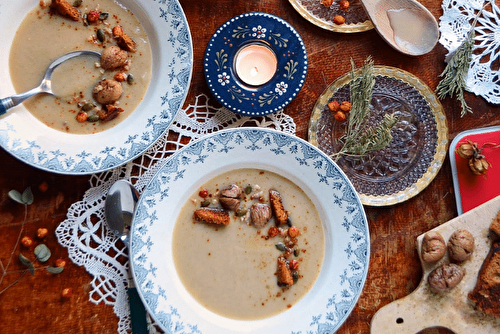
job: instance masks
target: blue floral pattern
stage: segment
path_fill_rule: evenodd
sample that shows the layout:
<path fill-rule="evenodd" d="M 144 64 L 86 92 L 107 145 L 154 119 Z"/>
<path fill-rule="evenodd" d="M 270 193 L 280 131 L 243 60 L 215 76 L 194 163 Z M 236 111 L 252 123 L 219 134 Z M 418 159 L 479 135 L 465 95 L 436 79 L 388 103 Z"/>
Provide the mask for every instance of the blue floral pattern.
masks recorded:
<path fill-rule="evenodd" d="M 148 97 L 132 115 L 115 127 L 102 133 L 84 136 L 66 134 L 49 128 L 39 123 L 21 106 L 2 117 L 0 124 L 0 146 L 22 161 L 38 168 L 52 172 L 64 174 L 90 174 L 114 168 L 124 164 L 142 154 L 167 130 L 185 100 L 191 79 L 193 58 L 193 48 L 188 24 L 178 0 L 123 0 L 126 7 L 130 4 L 139 5 L 145 12 L 144 17 L 149 17 L 150 23 L 146 25 L 162 36 L 160 45 L 156 46 L 159 52 L 158 58 L 153 59 L 153 71 L 159 61 L 165 62 L 161 72 L 152 77 L 161 78 L 155 82 L 153 78 L 149 88 Z M 7 36 L 13 36 L 23 17 L 18 13 L 26 13 L 38 4 L 38 0 L 29 0 L 3 7 L 4 0 L 0 0 L 0 26 L 3 32 L 0 41 L 4 47 L 11 48 Z M 8 68 L 8 51 L 0 54 L 0 65 Z M 0 92 L 4 93 L 3 86 L 0 82 Z"/>
<path fill-rule="evenodd" d="M 204 66 L 206 80 L 213 94 L 224 106 L 233 111 L 248 116 L 260 116 L 275 112 L 285 107 L 297 95 L 305 81 L 308 67 L 308 59 L 304 43 L 295 29 L 282 19 L 270 14 L 257 12 L 255 13 L 246 13 L 231 19 L 220 27 L 209 42 L 206 50 Z M 232 66 L 237 51 L 243 46 L 252 41 L 258 41 L 264 43 L 273 50 L 278 57 L 277 72 L 271 81 L 259 87 L 249 87 L 241 81 Z"/>
<path fill-rule="evenodd" d="M 258 128 L 243 128 L 220 131 L 191 143 L 175 153 L 161 168 L 142 193 L 134 219 L 131 247 L 132 268 L 139 291 L 153 317 L 167 333 L 238 333 L 243 328 L 255 328 L 250 333 L 275 333 L 308 334 L 333 333 L 342 325 L 354 307 L 365 283 L 368 268 L 370 248 L 368 225 L 364 211 L 358 196 L 345 175 L 334 162 L 318 149 L 300 138 L 274 130 Z M 222 318 L 207 311 L 189 296 L 176 275 L 171 252 L 171 237 L 177 213 L 188 195 L 208 178 L 236 166 L 252 167 L 274 171 L 287 177 L 308 192 L 322 214 L 326 237 L 325 258 L 321 274 L 311 292 L 314 297 L 305 296 L 298 304 L 269 321 L 265 319 L 258 324 Z"/>

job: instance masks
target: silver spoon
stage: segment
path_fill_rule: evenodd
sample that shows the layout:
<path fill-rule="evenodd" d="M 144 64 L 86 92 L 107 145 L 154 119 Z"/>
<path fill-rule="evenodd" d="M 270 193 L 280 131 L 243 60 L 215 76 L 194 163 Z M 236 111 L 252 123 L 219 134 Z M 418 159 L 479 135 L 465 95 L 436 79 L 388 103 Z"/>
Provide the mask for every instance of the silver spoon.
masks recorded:
<path fill-rule="evenodd" d="M 392 47 L 401 52 L 412 56 L 416 56 L 425 54 L 431 51 L 439 40 L 439 29 L 437 21 L 430 11 L 416 0 L 360 0 L 374 26 L 378 32 Z"/>
<path fill-rule="evenodd" d="M 26 92 L 18 94 L 8 97 L 0 99 L 0 116 L 4 114 L 11 108 L 21 103 L 27 99 L 33 96 L 41 93 L 45 93 L 49 94 L 54 95 L 51 85 L 51 77 L 54 69 L 64 62 L 72 58 L 82 56 L 90 56 L 101 57 L 101 54 L 99 52 L 91 51 L 75 51 L 66 54 L 60 57 L 55 60 L 49 65 L 39 86 L 36 87 Z"/>
<path fill-rule="evenodd" d="M 117 180 L 111 187 L 105 201 L 105 218 L 108 226 L 114 234 L 122 240 L 128 249 L 130 245 L 130 232 L 133 216 L 137 202 L 139 198 L 139 193 L 130 182 L 123 180 Z M 129 277 L 128 295 L 129 299 L 131 313 L 132 331 L 133 334 L 148 334 L 145 308 L 139 296 L 134 284 L 133 279 Z"/>

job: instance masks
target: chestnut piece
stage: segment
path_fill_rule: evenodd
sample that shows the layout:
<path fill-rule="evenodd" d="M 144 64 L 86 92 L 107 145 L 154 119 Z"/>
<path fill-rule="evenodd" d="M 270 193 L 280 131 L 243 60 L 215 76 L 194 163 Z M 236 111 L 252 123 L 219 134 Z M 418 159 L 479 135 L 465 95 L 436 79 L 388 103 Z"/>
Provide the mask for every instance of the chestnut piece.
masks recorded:
<path fill-rule="evenodd" d="M 422 241 L 421 252 L 422 259 L 426 262 L 430 263 L 434 263 L 439 261 L 445 255 L 447 247 L 446 248 L 446 243 L 444 239 L 440 233 L 435 231 L 430 231 L 425 234 Z"/>
<path fill-rule="evenodd" d="M 444 264 L 438 267 L 431 272 L 428 277 L 428 282 L 432 291 L 439 293 L 441 293 L 453 288 L 458 285 L 464 276 L 465 272 L 463 268 L 456 264 Z"/>
<path fill-rule="evenodd" d="M 474 238 L 472 234 L 468 231 L 463 229 L 459 229 L 452 234 L 448 242 L 448 248 L 450 260 L 453 262 L 459 263 L 465 261 L 470 258 L 474 249 Z"/>

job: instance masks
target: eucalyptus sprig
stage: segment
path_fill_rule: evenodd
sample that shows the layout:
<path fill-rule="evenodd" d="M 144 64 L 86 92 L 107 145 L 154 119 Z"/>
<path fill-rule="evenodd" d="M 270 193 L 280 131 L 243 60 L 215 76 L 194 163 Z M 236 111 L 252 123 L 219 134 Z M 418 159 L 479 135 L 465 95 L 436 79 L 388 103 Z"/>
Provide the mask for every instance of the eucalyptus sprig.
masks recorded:
<path fill-rule="evenodd" d="M 372 126 L 368 124 L 370 112 L 370 107 L 375 79 L 373 72 L 373 60 L 369 56 L 360 70 L 356 71 L 354 62 L 351 58 L 351 79 L 350 83 L 351 107 L 346 134 L 339 140 L 343 141 L 343 146 L 339 151 L 331 156 L 336 162 L 342 155 L 355 156 L 361 157 L 369 152 L 384 149 L 392 140 L 392 136 L 391 132 L 398 120 L 397 116 L 393 114 L 384 114 L 382 121 L 376 125 Z"/>
<path fill-rule="evenodd" d="M 451 97 L 456 96 L 461 105 L 461 117 L 468 113 L 472 113 L 472 109 L 467 104 L 464 97 L 464 92 L 466 89 L 466 80 L 471 63 L 475 40 L 475 27 L 480 16 L 486 6 L 491 5 L 491 1 L 487 1 L 475 16 L 471 26 L 471 29 L 462 43 L 452 54 L 444 70 L 440 75 L 443 79 L 439 82 L 436 88 L 436 93 L 439 99 L 443 99 L 448 95 Z"/>
<path fill-rule="evenodd" d="M 19 245 L 23 233 L 27 215 L 27 207 L 33 203 L 34 197 L 30 187 L 28 187 L 21 193 L 16 190 L 9 191 L 8 196 L 14 201 L 25 206 L 24 217 L 18 237 L 5 268 L 2 265 L 2 274 L 0 278 L 0 286 L 3 281 L 13 258 L 15 252 Z M 58 274 L 62 272 L 64 268 L 60 267 L 45 266 L 40 268 L 35 268 L 34 263 L 21 253 L 18 256 L 20 262 L 27 267 L 18 278 L 0 291 L 0 295 L 19 282 L 28 271 L 33 275 L 35 274 L 35 270 L 44 269 L 53 274 Z M 48 247 L 44 244 L 39 244 L 34 250 L 35 259 L 42 263 L 46 262 L 51 257 L 51 253 Z"/>

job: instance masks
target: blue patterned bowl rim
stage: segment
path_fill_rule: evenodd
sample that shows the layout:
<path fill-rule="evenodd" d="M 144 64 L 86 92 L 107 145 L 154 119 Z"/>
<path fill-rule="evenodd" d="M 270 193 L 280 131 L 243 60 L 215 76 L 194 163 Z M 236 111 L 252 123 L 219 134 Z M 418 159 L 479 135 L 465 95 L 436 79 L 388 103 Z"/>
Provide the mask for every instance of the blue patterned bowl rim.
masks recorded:
<path fill-rule="evenodd" d="M 73 135 L 52 129 L 41 123 L 26 110 L 23 105 L 19 105 L 0 118 L 0 146 L 15 157 L 28 164 L 39 169 L 60 174 L 77 175 L 97 173 L 123 165 L 141 155 L 165 133 L 185 101 L 192 77 L 193 49 L 191 35 L 186 18 L 178 0 L 122 0 L 121 3 L 132 11 L 141 22 L 148 34 L 153 52 L 153 76 L 144 100 L 130 116 L 111 129 L 93 135 Z M 4 50 L 9 50 L 17 29 L 27 13 L 40 4 L 38 0 L 15 1 L 11 0 L 0 0 L 0 44 Z M 16 93 L 10 79 L 9 66 L 9 52 L 1 52 L 0 60 L 0 97 L 7 97 Z"/>
<path fill-rule="evenodd" d="M 225 334 L 242 332 L 249 333 L 333 333 L 343 324 L 356 304 L 365 283 L 370 258 L 370 238 L 367 220 L 359 197 L 346 176 L 335 163 L 317 148 L 298 137 L 271 129 L 241 128 L 220 131 L 192 142 L 174 154 L 163 164 L 142 193 L 133 220 L 130 255 L 132 272 L 140 295 L 151 315 L 166 333 L 177 333 L 181 327 L 184 333 L 210 333 Z M 315 204 L 322 219 L 325 232 L 325 256 L 319 277 L 309 293 L 290 309 L 270 318 L 253 321 L 243 321 L 226 318 L 211 312 L 195 301 L 185 289 L 176 272 L 172 254 L 172 232 L 178 213 L 188 197 L 202 184 L 215 176 L 230 170 L 243 167 L 267 170 L 284 176 L 302 188 Z"/>

